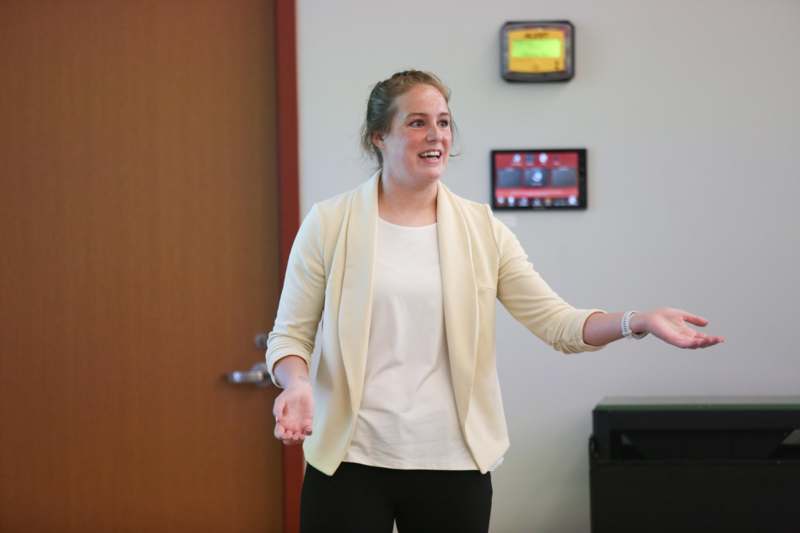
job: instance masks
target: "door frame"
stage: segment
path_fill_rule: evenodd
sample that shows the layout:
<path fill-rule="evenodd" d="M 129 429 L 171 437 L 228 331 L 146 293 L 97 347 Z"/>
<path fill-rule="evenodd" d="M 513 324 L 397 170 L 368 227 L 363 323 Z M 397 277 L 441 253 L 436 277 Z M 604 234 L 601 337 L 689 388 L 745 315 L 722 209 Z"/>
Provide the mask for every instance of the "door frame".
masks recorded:
<path fill-rule="evenodd" d="M 282 285 L 291 245 L 299 228 L 299 181 L 298 116 L 296 21 L 296 0 L 275 0 L 275 16 L 277 107 L 277 162 L 279 199 L 280 269 Z M 304 469 L 302 446 L 283 446 L 282 464 L 283 486 L 283 515 L 284 533 L 299 533 L 300 494 Z"/>

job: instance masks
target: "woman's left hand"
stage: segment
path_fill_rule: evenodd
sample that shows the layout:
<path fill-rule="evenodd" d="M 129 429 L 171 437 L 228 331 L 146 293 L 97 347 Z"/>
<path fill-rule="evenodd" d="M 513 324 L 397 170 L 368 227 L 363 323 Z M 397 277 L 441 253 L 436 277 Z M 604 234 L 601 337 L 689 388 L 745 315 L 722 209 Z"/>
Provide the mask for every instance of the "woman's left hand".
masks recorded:
<path fill-rule="evenodd" d="M 645 313 L 638 313 L 641 317 L 633 317 L 643 320 L 646 330 L 664 341 L 677 347 L 693 349 L 709 347 L 725 341 L 723 337 L 710 335 L 694 330 L 689 324 L 702 327 L 708 325 L 708 320 L 679 309 L 669 308 L 663 308 Z"/>

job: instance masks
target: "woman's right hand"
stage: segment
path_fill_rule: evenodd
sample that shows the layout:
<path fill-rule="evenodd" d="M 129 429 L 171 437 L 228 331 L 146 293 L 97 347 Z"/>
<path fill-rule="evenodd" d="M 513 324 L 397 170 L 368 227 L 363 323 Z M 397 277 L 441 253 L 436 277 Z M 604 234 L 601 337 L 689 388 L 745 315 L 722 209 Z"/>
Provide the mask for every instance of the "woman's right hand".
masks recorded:
<path fill-rule="evenodd" d="M 313 400 L 311 384 L 307 377 L 292 379 L 292 383 L 276 397 L 273 408 L 273 414 L 275 418 L 274 436 L 285 445 L 302 443 L 304 439 L 312 434 L 313 406 Z"/>

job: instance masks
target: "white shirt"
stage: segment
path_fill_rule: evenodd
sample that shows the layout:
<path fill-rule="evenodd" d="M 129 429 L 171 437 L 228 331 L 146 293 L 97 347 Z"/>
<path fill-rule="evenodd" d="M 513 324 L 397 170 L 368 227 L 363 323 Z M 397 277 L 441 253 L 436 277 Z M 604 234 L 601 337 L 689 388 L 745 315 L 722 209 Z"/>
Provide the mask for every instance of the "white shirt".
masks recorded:
<path fill-rule="evenodd" d="M 451 379 L 444 324 L 441 277 L 436 224 L 419 227 L 398 226 L 378 219 L 372 310 L 363 396 L 352 440 L 344 461 L 396 469 L 474 470 L 478 468 L 465 443 L 459 424 Z"/>

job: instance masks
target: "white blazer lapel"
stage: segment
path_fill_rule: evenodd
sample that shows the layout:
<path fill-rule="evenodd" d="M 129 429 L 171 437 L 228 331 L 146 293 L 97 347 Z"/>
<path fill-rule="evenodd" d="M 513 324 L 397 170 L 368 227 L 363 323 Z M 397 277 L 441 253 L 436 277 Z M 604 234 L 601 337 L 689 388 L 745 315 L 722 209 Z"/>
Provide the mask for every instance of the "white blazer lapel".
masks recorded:
<path fill-rule="evenodd" d="M 443 301 L 447 342 L 452 379 L 459 416 L 462 423 L 466 420 L 474 377 L 478 329 L 477 291 L 473 266 L 470 237 L 466 227 L 464 218 L 453 196 L 445 186 L 440 183 L 437 198 L 437 229 L 439 245 L 439 254 L 442 277 Z"/>
<path fill-rule="evenodd" d="M 339 340 L 343 362 L 348 381 L 352 408 L 357 412 L 362 396 L 370 325 L 373 281 L 373 273 L 378 210 L 378 172 L 353 195 L 347 219 L 345 268 L 343 273 L 338 321 Z"/>

